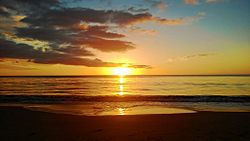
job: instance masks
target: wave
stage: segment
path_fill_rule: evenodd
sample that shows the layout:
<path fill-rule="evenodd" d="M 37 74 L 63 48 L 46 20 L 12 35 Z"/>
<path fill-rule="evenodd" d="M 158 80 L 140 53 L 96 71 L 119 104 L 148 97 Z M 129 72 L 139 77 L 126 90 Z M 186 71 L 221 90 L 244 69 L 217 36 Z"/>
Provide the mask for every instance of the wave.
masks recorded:
<path fill-rule="evenodd" d="M 151 96 L 153 95 L 145 96 L 146 95 L 140 96 L 136 95 L 136 96 L 131 95 L 123 96 L 92 96 L 72 95 L 0 95 L 0 103 L 18 103 L 41 104 L 45 103 L 43 104 L 51 103 L 49 104 L 58 103 L 71 103 L 92 102 L 237 102 L 246 103 L 250 102 L 250 96 L 223 96 L 219 95 L 193 96 L 195 95 L 189 96 L 185 95 L 163 96 L 157 95 Z"/>

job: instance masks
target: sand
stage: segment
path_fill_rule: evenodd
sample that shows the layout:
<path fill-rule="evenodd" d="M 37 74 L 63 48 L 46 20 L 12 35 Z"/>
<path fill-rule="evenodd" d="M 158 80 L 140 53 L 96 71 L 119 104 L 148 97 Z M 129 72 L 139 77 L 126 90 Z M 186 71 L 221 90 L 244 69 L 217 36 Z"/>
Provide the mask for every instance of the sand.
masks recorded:
<path fill-rule="evenodd" d="M 203 112 L 182 114 L 160 115 L 140 115 L 118 116 L 95 116 L 97 117 L 58 114 L 27 110 L 20 107 L 0 107 L 0 140 L 3 141 L 250 141 L 250 113 L 208 112 Z"/>

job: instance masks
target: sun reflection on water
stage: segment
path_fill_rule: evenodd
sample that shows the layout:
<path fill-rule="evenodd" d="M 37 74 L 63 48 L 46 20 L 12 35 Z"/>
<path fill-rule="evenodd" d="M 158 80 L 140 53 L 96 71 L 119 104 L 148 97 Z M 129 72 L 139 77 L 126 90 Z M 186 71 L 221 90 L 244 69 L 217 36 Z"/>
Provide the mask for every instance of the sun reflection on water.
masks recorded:
<path fill-rule="evenodd" d="M 124 90 L 123 85 L 119 85 L 119 95 L 123 95 L 124 93 L 123 92 Z"/>
<path fill-rule="evenodd" d="M 123 77 L 119 77 L 119 90 L 118 94 L 121 96 L 124 95 L 124 88 L 125 78 Z"/>
<path fill-rule="evenodd" d="M 119 77 L 119 83 L 121 84 L 125 83 L 125 78 L 123 77 Z"/>

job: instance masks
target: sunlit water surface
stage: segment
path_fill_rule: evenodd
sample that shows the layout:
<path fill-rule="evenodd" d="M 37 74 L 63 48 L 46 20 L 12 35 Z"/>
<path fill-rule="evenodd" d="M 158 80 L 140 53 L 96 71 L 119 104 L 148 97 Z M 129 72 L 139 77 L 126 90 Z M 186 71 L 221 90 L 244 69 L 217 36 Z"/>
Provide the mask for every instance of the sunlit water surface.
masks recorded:
<path fill-rule="evenodd" d="M 73 114 L 92 115 L 115 115 L 144 114 L 155 114 L 188 113 L 196 111 L 234 111 L 239 112 L 243 111 L 250 112 L 250 76 L 141 76 L 119 77 L 95 76 L 91 77 L 0 77 L 0 101 L 1 105 L 21 105 L 31 109 Z"/>

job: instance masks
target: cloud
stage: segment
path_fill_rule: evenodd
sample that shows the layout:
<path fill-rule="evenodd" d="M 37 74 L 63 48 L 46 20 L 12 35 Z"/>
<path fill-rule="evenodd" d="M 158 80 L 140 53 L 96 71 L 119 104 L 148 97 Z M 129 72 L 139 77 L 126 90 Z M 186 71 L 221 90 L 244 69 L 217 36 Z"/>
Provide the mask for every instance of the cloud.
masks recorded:
<path fill-rule="evenodd" d="M 156 8 L 161 10 L 165 10 L 168 6 L 163 0 L 143 0 L 146 2 L 150 4 L 152 6 L 150 7 Z"/>
<path fill-rule="evenodd" d="M 105 62 L 99 59 L 92 59 L 79 57 L 72 54 L 53 50 L 49 50 L 43 51 L 40 49 L 35 49 L 31 46 L 24 44 L 16 44 L 15 42 L 9 41 L 2 39 L 0 39 L 0 58 L 3 59 L 7 58 L 8 59 L 26 59 L 30 61 L 35 63 L 46 64 L 54 64 L 75 65 L 81 65 L 91 67 L 117 67 L 122 65 L 124 63 L 119 63 Z M 146 68 L 149 66 L 145 65 L 131 65 L 131 67 L 138 67 L 142 68 L 142 67 Z"/>
<path fill-rule="evenodd" d="M 54 45 L 59 45 L 64 43 L 68 43 L 75 47 L 79 47 L 79 48 L 83 46 L 93 48 L 101 51 L 108 52 L 120 52 L 129 50 L 134 48 L 134 44 L 130 42 L 120 40 L 106 39 L 107 38 L 120 38 L 124 36 L 124 35 L 108 32 L 104 31 L 102 27 L 98 26 L 93 26 L 95 27 L 89 27 L 88 30 L 84 31 L 78 31 L 61 29 L 37 28 L 19 28 L 17 29 L 17 33 L 16 35 L 20 37 L 26 37 L 49 42 L 54 43 Z"/>
<path fill-rule="evenodd" d="M 0 15 L 6 16 L 7 17 L 11 15 L 8 13 L 6 8 L 0 5 Z"/>
<path fill-rule="evenodd" d="M 138 9 L 134 7 L 129 7 L 128 10 L 130 12 L 140 13 L 143 12 L 148 12 L 150 10 L 147 8 L 138 8 Z"/>
<path fill-rule="evenodd" d="M 36 70 L 36 68 L 25 67 L 14 65 L 12 65 L 0 64 L 0 69 L 5 69 L 9 70 L 7 69 L 16 70 Z"/>
<path fill-rule="evenodd" d="M 36 0 L 0 0 L 0 7 L 0 59 L 24 59 L 35 63 L 50 64 L 81 65 L 91 67 L 112 67 L 121 65 L 123 63 L 115 63 L 102 61 L 96 57 L 94 51 L 90 51 L 90 48 L 104 52 L 124 52 L 135 48 L 136 45 L 130 41 L 126 41 L 125 35 L 114 31 L 113 29 L 117 28 L 125 29 L 136 26 L 139 24 L 147 22 L 152 22 L 165 25 L 177 25 L 189 23 L 199 19 L 199 16 L 187 17 L 172 19 L 158 17 L 151 14 L 148 9 L 137 9 L 132 7 L 127 10 L 107 10 L 78 7 L 72 7 L 68 6 L 66 1 L 50 0 L 34 1 Z M 167 6 L 165 2 L 161 0 L 146 0 L 152 7 L 160 9 L 165 9 Z M 155 33 L 155 31 L 138 28 L 132 30 L 135 30 L 146 33 Z M 143 65 L 131 64 L 130 67 L 143 68 L 150 68 L 149 66 Z"/>
<path fill-rule="evenodd" d="M 212 54 L 208 54 L 202 53 L 204 54 L 198 54 L 185 56 L 185 58 L 190 58 L 203 57 L 211 55 Z"/>
<path fill-rule="evenodd" d="M 155 22 L 167 24 L 167 23 L 172 24 L 180 21 L 180 19 L 172 19 L 162 18 L 156 17 L 151 14 L 147 12 L 139 13 L 135 14 L 128 12 L 124 11 L 108 10 L 98 10 L 83 8 L 67 8 L 69 9 L 55 10 L 51 10 L 45 14 L 38 17 L 34 17 L 30 16 L 23 19 L 22 22 L 24 22 L 33 26 L 37 26 L 37 27 L 41 26 L 52 27 L 67 28 L 78 25 L 82 22 L 90 23 L 109 24 L 115 24 L 119 26 L 128 26 L 140 23 L 147 22 Z M 184 24 L 184 21 L 180 22 Z"/>
<path fill-rule="evenodd" d="M 125 37 L 125 35 L 109 31 L 110 27 L 108 24 L 126 25 L 143 19 L 147 14 L 133 14 L 122 11 L 107 10 L 109 11 L 83 8 L 62 8 L 62 5 L 56 0 L 35 1 L 27 0 L 20 1 L 10 0 L 4 0 L 0 2 L 1 6 L 0 13 L 5 19 L 0 25 L 11 25 L 11 27 L 0 27 L 5 31 L 1 34 L 0 41 L 0 57 L 2 60 L 7 58 L 20 59 L 25 59 L 35 63 L 48 64 L 82 65 L 92 67 L 112 67 L 122 65 L 118 63 L 106 62 L 99 59 L 91 59 L 88 57 L 94 57 L 93 53 L 87 50 L 87 48 L 93 48 L 105 52 L 117 52 L 126 51 L 134 48 L 134 44 L 131 42 L 116 39 Z M 34 45 L 36 41 L 43 42 L 47 42 L 47 48 L 36 48 Z M 13 22 L 18 22 L 24 24 L 22 27 Z M 23 39 L 32 43 L 24 42 L 19 43 L 16 41 L 23 41 Z"/>
<path fill-rule="evenodd" d="M 185 0 L 183 1 L 187 4 L 194 5 L 196 5 L 200 2 L 197 0 Z"/>
<path fill-rule="evenodd" d="M 213 55 L 214 54 L 208 53 L 201 53 L 199 54 L 190 55 L 179 57 L 173 58 L 169 58 L 167 61 L 167 62 L 172 63 L 173 62 L 186 61 L 192 59 L 206 57 Z"/>
<path fill-rule="evenodd" d="M 158 1 L 153 4 L 153 7 L 155 7 L 161 10 L 165 10 L 167 7 L 167 5 L 164 1 L 160 0 L 162 1 Z"/>
<path fill-rule="evenodd" d="M 97 10 L 85 8 L 68 8 L 66 9 L 56 9 L 50 10 L 44 14 L 37 17 L 30 16 L 23 19 L 22 21 L 26 23 L 30 24 L 34 26 L 39 26 L 60 27 L 71 27 L 71 26 L 80 24 L 82 22 L 92 23 L 109 24 L 114 24 L 118 25 L 123 26 L 129 25 L 142 22 L 144 21 L 148 21 L 152 18 L 151 14 L 146 12 L 144 13 L 133 14 L 125 11 L 107 10 Z"/>
<path fill-rule="evenodd" d="M 15 30 L 16 27 L 25 27 L 26 25 L 25 23 L 21 22 L 20 21 L 22 17 L 23 19 L 23 16 L 9 16 L 8 14 L 8 16 L 4 14 L 2 16 L 0 12 L 0 32 L 6 32 Z"/>
<path fill-rule="evenodd" d="M 155 30 L 145 29 L 135 26 L 133 26 L 127 30 L 130 32 L 135 33 L 143 35 L 151 35 L 152 36 L 157 34 L 157 31 Z"/>
<path fill-rule="evenodd" d="M 0 2 L 0 6 L 4 7 L 6 10 L 11 11 L 13 12 L 11 13 L 16 13 L 20 14 L 21 13 L 30 14 L 35 12 L 36 11 L 41 12 L 45 11 L 49 9 L 53 6 L 54 7 L 60 7 L 60 2 L 57 0 L 43 0 L 39 1 L 35 0 L 1 0 Z"/>
<path fill-rule="evenodd" d="M 118 40 L 110 40 L 98 38 L 93 38 L 95 37 L 91 38 L 90 38 L 84 41 L 82 41 L 82 40 L 77 43 L 83 44 L 87 44 L 86 45 L 92 48 L 97 49 L 104 52 L 119 51 L 121 52 L 126 51 L 130 49 L 133 49 L 134 48 L 134 44 L 131 42 L 122 41 Z"/>
<path fill-rule="evenodd" d="M 191 5 L 198 5 L 200 3 L 215 3 L 223 0 L 202 0 L 204 1 L 196 0 L 184 0 L 185 3 Z"/>
<path fill-rule="evenodd" d="M 168 19 L 157 17 L 154 18 L 155 21 L 161 24 L 172 25 L 178 25 L 189 24 L 199 20 L 205 16 L 205 13 L 203 12 L 199 12 L 198 14 L 194 16 L 186 17 L 175 19 Z"/>
<path fill-rule="evenodd" d="M 136 68 L 140 68 L 151 69 L 153 67 L 146 65 L 130 65 L 127 67 Z"/>
<path fill-rule="evenodd" d="M 110 27 L 107 26 L 90 26 L 89 25 L 88 30 L 85 31 L 84 34 L 90 36 L 94 36 L 108 38 L 120 38 L 125 37 L 125 35 L 117 33 L 112 32 L 108 32 L 108 28 Z"/>

